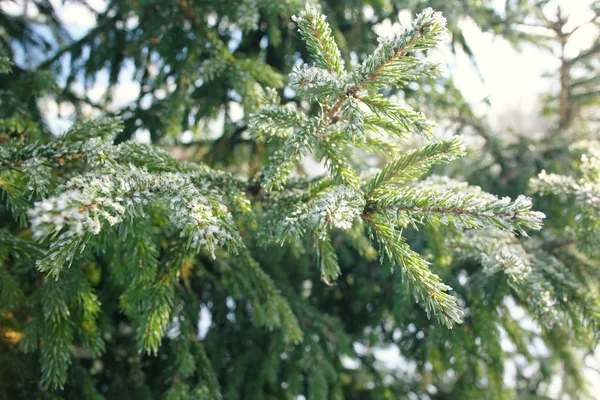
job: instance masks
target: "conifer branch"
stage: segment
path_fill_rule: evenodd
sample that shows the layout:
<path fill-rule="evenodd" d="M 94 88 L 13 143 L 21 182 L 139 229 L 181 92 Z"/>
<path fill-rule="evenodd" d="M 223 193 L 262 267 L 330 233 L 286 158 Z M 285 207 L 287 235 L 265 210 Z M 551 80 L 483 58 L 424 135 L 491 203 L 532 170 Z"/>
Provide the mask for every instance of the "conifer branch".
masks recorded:
<path fill-rule="evenodd" d="M 253 115 L 251 121 L 254 129 L 258 135 L 266 135 L 269 137 L 276 137 L 286 139 L 293 133 L 293 129 L 302 127 L 306 121 L 306 117 L 301 113 L 288 107 L 273 105 L 268 105 L 261 108 L 257 113 Z"/>
<path fill-rule="evenodd" d="M 281 294 L 272 278 L 264 272 L 259 263 L 253 259 L 250 253 L 245 250 L 240 252 L 239 259 L 242 263 L 242 267 L 245 274 L 243 277 L 239 272 L 229 276 L 229 279 L 235 280 L 238 286 L 244 291 L 238 294 L 242 300 L 253 299 L 258 300 L 253 303 L 253 320 L 256 325 L 272 330 L 279 327 L 284 333 L 285 341 L 294 344 L 300 343 L 303 339 L 303 332 L 300 327 L 297 319 L 289 303 Z"/>
<path fill-rule="evenodd" d="M 360 181 L 355 170 L 347 164 L 347 154 L 344 154 L 343 150 L 327 137 L 320 142 L 321 148 L 325 154 L 326 166 L 331 173 L 332 181 L 337 184 L 351 186 L 356 188 L 360 186 Z"/>
<path fill-rule="evenodd" d="M 483 268 L 482 272 L 488 277 L 500 272 L 504 273 L 515 295 L 523 299 L 528 308 L 536 314 L 540 322 L 547 328 L 551 328 L 564 322 L 565 316 L 558 311 L 561 287 L 570 286 L 569 293 L 575 293 L 578 289 L 572 290 L 578 285 L 568 280 L 565 265 L 539 248 L 539 243 L 527 242 L 527 248 L 517 240 L 515 236 L 509 232 L 493 229 L 488 230 L 464 232 L 461 236 L 448 240 L 451 250 L 456 256 L 458 260 L 476 260 L 482 264 Z M 575 320 L 587 321 L 594 312 L 588 314 L 573 310 L 573 316 Z"/>
<path fill-rule="evenodd" d="M 428 171 L 433 165 L 454 160 L 464 154 L 464 147 L 461 137 L 457 136 L 447 141 L 443 141 L 435 142 L 417 150 L 413 150 L 395 159 L 386 165 L 372 180 L 368 182 L 365 188 L 366 197 L 371 198 L 376 191 L 382 189 L 390 185 L 397 185 L 409 182 Z"/>
<path fill-rule="evenodd" d="M 396 134 L 401 137 L 406 133 L 414 132 L 427 138 L 431 138 L 434 125 L 426 119 L 422 113 L 415 111 L 408 106 L 402 107 L 384 98 L 380 94 L 365 96 L 357 98 L 363 103 L 376 115 L 375 120 L 371 123 L 381 128 L 385 127 L 390 128 L 388 132 Z M 396 125 L 391 128 L 390 125 Z"/>
<path fill-rule="evenodd" d="M 313 199 L 305 203 L 300 203 L 297 207 L 290 215 L 285 218 L 284 226 L 287 228 L 288 232 L 294 232 L 298 235 L 302 235 L 305 231 L 309 230 L 320 236 L 325 237 L 328 228 L 351 229 L 354 220 L 360 216 L 364 209 L 365 203 L 361 192 L 355 188 L 348 186 L 335 186 L 320 193 Z"/>
<path fill-rule="evenodd" d="M 575 218 L 578 224 L 576 235 L 583 250 L 589 253 L 595 252 L 600 242 L 600 158 L 596 151 L 591 151 L 589 155 L 584 154 L 578 167 L 580 175 L 579 180 L 571 176 L 552 174 L 543 171 L 535 178 L 530 181 L 530 187 L 533 192 L 543 196 L 552 195 L 573 198 L 576 212 Z"/>
<path fill-rule="evenodd" d="M 316 122 L 294 129 L 280 150 L 276 152 L 263 172 L 263 184 L 267 190 L 274 188 L 280 189 L 298 161 L 315 147 L 320 148 L 327 154 L 332 154 L 331 149 L 323 139 L 332 134 L 329 132 L 341 119 L 344 131 L 348 132 L 348 142 L 355 143 L 365 138 L 367 127 L 375 131 L 404 137 L 408 132 L 415 132 L 427 137 L 431 135 L 432 125 L 422 115 L 408 108 L 402 108 L 377 94 L 359 95 L 367 86 L 367 81 L 379 82 L 380 87 L 390 86 L 391 81 L 385 77 L 394 76 L 395 81 L 403 81 L 415 77 L 425 71 L 435 69 L 415 58 L 407 58 L 405 63 L 390 70 L 383 74 L 385 63 L 392 65 L 391 61 L 397 57 L 404 58 L 407 51 L 428 49 L 438 43 L 444 30 L 445 21 L 441 15 L 429 9 L 418 15 L 412 27 L 405 32 L 404 36 L 394 39 L 398 43 L 402 42 L 401 50 L 397 50 L 389 61 L 380 61 L 382 51 L 387 51 L 394 47 L 392 41 L 379 47 L 370 59 L 368 64 L 365 60 L 363 73 L 369 65 L 373 70 L 369 75 L 371 79 L 355 79 L 355 85 L 347 86 L 341 69 L 332 60 L 340 59 L 338 50 L 323 16 L 308 5 L 306 10 L 297 18 L 302 35 L 315 59 L 316 68 L 303 66 L 295 69 L 291 76 L 292 85 L 302 97 L 312 100 L 317 100 L 324 108 Z M 331 165 L 338 166 L 333 171 L 339 179 L 340 175 L 335 171 L 347 171 L 351 174 L 352 168 L 346 163 L 338 159 L 326 161 Z M 357 102 L 365 104 L 374 115 L 363 111 Z M 311 21 L 319 21 L 314 30 Z M 346 176 L 345 184 L 354 184 L 353 180 L 348 181 Z M 380 81 L 378 72 L 382 72 Z"/>
<path fill-rule="evenodd" d="M 379 45 L 375 52 L 363 62 L 353 77 L 356 87 L 353 91 L 356 93 L 366 89 L 385 87 L 398 81 L 398 77 L 407 70 L 411 70 L 419 65 L 418 60 L 411 57 L 404 57 L 410 52 L 427 50 L 438 44 L 442 39 L 446 31 L 446 21 L 440 12 L 435 12 L 430 7 L 420 13 L 413 21 L 411 27 L 406 29 L 403 33 L 386 38 L 380 38 Z"/>
<path fill-rule="evenodd" d="M 381 257 L 385 254 L 391 263 L 400 267 L 402 276 L 414 285 L 414 293 L 418 301 L 422 303 L 428 316 L 435 315 L 439 321 L 449 327 L 462 322 L 462 312 L 458 306 L 455 298 L 446 292 L 452 289 L 443 283 L 438 275 L 431 272 L 429 263 L 412 250 L 405 242 L 400 232 L 393 228 L 386 215 L 377 213 L 365 214 L 365 219 L 375 238 L 379 244 Z"/>
<path fill-rule="evenodd" d="M 516 282 L 523 281 L 532 270 L 532 260 L 526 249 L 521 245 L 514 234 L 497 229 L 486 229 L 488 230 L 478 231 L 473 230 L 463 232 L 460 236 L 447 240 L 450 248 L 456 256 L 457 260 L 464 259 L 478 259 L 482 264 L 483 272 L 490 276 L 501 271 L 508 276 L 512 281 Z"/>
<path fill-rule="evenodd" d="M 340 275 L 341 271 L 338 262 L 336 253 L 330 238 L 326 235 L 325 237 L 316 235 L 314 239 L 315 243 L 315 252 L 321 272 L 321 277 L 325 283 L 330 284 Z"/>
<path fill-rule="evenodd" d="M 319 13 L 315 7 L 308 2 L 304 9 L 297 16 L 293 17 L 298 26 L 301 35 L 306 44 L 316 66 L 325 70 L 330 71 L 341 77 L 344 72 L 344 62 L 342 58 L 338 47 L 334 40 L 331 29 L 326 22 L 326 18 L 323 14 Z"/>
<path fill-rule="evenodd" d="M 531 211 L 532 203 L 530 198 L 521 195 L 513 202 L 507 197 L 499 199 L 495 196 L 487 194 L 464 193 L 452 191 L 438 191 L 427 188 L 405 188 L 407 189 L 391 190 L 383 194 L 373 202 L 373 209 L 377 211 L 391 211 L 402 225 L 422 223 L 423 219 L 444 224 L 451 224 L 458 228 L 469 229 L 499 228 L 509 231 L 515 231 L 527 237 L 524 227 L 535 230 L 541 229 L 541 223 L 545 215 L 539 212 Z"/>
<path fill-rule="evenodd" d="M 78 246 L 82 245 L 89 236 L 99 234 L 102 230 L 119 223 L 125 218 L 143 215 L 143 208 L 151 202 L 162 201 L 167 204 L 171 212 L 169 216 L 171 222 L 188 238 L 187 246 L 197 250 L 204 246 L 214 256 L 215 248 L 223 246 L 233 251 L 242 246 L 241 240 L 226 208 L 214 194 L 202 194 L 186 175 L 174 173 L 153 174 L 143 169 L 131 165 L 127 167 L 114 167 L 105 174 L 93 173 L 72 179 L 65 187 L 65 191 L 60 195 L 37 202 L 30 212 L 34 236 L 41 239 L 59 235 L 59 241 L 63 247 L 68 243 L 69 253 L 63 248 L 66 258 L 56 263 L 51 253 L 39 262 L 39 268 L 43 271 L 49 271 L 56 279 L 65 261 L 69 265 Z"/>
<path fill-rule="evenodd" d="M 282 148 L 278 149 L 273 156 L 269 159 L 269 163 L 262 171 L 262 181 L 266 190 L 270 190 L 274 188 L 282 189 L 284 182 L 295 168 L 302 157 L 308 155 L 315 145 L 320 131 L 321 125 L 320 121 L 310 121 L 286 140 Z"/>
<path fill-rule="evenodd" d="M 332 98 L 335 98 L 343 94 L 345 87 L 345 82 L 337 75 L 326 70 L 312 66 L 308 66 L 303 64 L 293 70 L 289 77 L 293 88 L 299 97 L 311 100 L 316 100 L 327 101 Z"/>

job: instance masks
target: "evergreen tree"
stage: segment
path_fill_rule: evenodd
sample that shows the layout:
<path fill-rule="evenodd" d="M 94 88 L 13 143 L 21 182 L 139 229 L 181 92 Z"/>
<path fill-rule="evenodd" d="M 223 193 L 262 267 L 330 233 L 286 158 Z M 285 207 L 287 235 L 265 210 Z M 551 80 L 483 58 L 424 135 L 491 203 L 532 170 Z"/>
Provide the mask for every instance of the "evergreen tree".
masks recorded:
<path fill-rule="evenodd" d="M 538 136 L 523 131 L 511 138 L 496 135 L 480 121 L 472 117 L 467 122 L 487 140 L 483 150 L 488 154 L 471 164 L 472 173 L 467 174 L 469 181 L 481 184 L 485 189 L 508 195 L 525 192 L 544 196 L 533 199 L 534 203 L 547 215 L 544 228 L 534 248 L 531 241 L 522 242 L 531 256 L 540 257 L 545 264 L 537 268 L 546 276 L 557 295 L 552 302 L 570 302 L 574 299 L 563 291 L 566 284 L 580 291 L 588 300 L 579 299 L 575 305 L 568 305 L 573 310 L 583 305 L 597 304 L 599 259 L 596 252 L 598 222 L 592 194 L 596 183 L 598 125 L 595 116 L 598 112 L 597 73 L 597 55 L 600 36 L 600 9 L 597 1 L 590 4 L 588 20 L 577 25 L 558 7 L 543 1 L 532 1 L 529 6 L 534 12 L 525 18 L 511 17 L 511 23 L 516 29 L 535 30 L 543 40 L 544 46 L 557 57 L 559 68 L 550 74 L 551 79 L 555 79 L 557 90 L 544 95 L 542 113 L 550 118 L 547 131 Z M 575 350 L 569 339 L 573 334 L 555 326 L 547 332 L 542 331 L 543 342 L 551 344 L 551 353 L 563 353 L 563 369 L 570 371 L 563 382 L 559 395 L 565 396 L 584 380 L 578 370 L 587 359 L 587 355 L 593 355 L 598 339 L 593 324 L 586 326 L 586 319 L 572 315 L 569 329 L 583 329 L 588 337 L 589 349 Z M 587 28 L 589 45 L 573 54 L 572 38 Z M 528 378 L 539 382 L 541 370 Z M 570 47 L 571 55 L 565 50 Z"/>
<path fill-rule="evenodd" d="M 445 38 L 445 19 L 435 11 L 424 9 L 403 33 L 381 39 L 359 63 L 337 46 L 340 27 L 333 31 L 322 13 L 308 5 L 294 19 L 311 61 L 294 67 L 286 81 L 294 93 L 291 98 L 277 69 L 256 45 L 231 56 L 224 37 L 246 28 L 242 44 L 265 19 L 277 27 L 296 3 L 245 1 L 239 9 L 218 3 L 180 1 L 173 5 L 112 3 L 91 33 L 31 71 L 3 60 L 1 128 L 0 185 L 5 203 L 0 258 L 0 303 L 3 395 L 7 397 L 124 398 L 291 398 L 302 393 L 308 398 L 397 398 L 414 394 L 443 398 L 510 398 L 518 395 L 543 396 L 553 376 L 562 375 L 564 392 L 577 397 L 584 386 L 574 348 L 594 348 L 598 325 L 597 280 L 593 263 L 569 252 L 577 269 L 546 249 L 546 236 L 522 239 L 541 228 L 542 214 L 533 210 L 527 197 L 498 198 L 468 184 L 442 176 L 420 177 L 465 154 L 461 137 L 436 141 L 433 126 L 421 113 L 390 99 L 388 95 L 414 81 L 431 82 L 438 68 L 420 56 Z M 57 138 L 49 135 L 36 101 L 44 92 L 77 105 L 82 117 L 87 104 L 109 114 L 106 104 L 95 104 L 54 83 L 56 75 L 45 70 L 66 54 L 101 39 L 105 45 L 89 56 L 75 54 L 68 81 L 83 72 L 88 78 L 108 64 L 112 83 L 116 83 L 126 44 L 157 46 L 137 60 L 143 89 L 136 106 L 121 113 L 123 119 L 106 118 L 79 122 Z M 148 127 L 154 140 L 173 144 L 188 123 L 193 128 L 234 100 L 241 102 L 245 113 L 242 124 L 226 119 L 223 137 L 212 142 L 205 162 L 180 162 L 159 147 L 126 141 L 138 127 Z M 597 159 L 587 158 L 581 182 L 551 176 L 538 185 L 541 191 L 576 194 L 590 233 L 595 231 L 594 185 L 597 181 Z M 381 365 L 371 350 L 397 344 L 410 371 L 402 375 Z M 309 154 L 325 164 L 325 174 L 309 178 L 299 164 Z M 139 104 L 144 96 L 172 83 L 178 88 L 146 108 Z M 513 386 L 504 382 L 504 367 L 514 361 L 519 369 Z M 116 26 L 130 15 L 146 15 L 132 31 Z M 511 304 L 517 302 L 536 325 L 513 315 Z M 165 25 L 155 14 L 184 19 L 186 23 Z M 236 141 L 248 144 L 248 151 L 230 151 Z M 223 21 L 235 21 L 235 28 L 221 29 Z M 373 159 L 382 159 L 382 167 L 372 171 Z M 577 245 L 593 235 L 575 236 Z M 514 351 L 502 349 L 505 342 L 514 343 Z M 208 332 L 199 332 L 199 325 L 209 322 Z M 157 62 L 161 72 L 153 74 L 150 67 Z M 278 34 L 267 28 L 270 41 Z M 539 354 L 542 342 L 549 354 Z"/>

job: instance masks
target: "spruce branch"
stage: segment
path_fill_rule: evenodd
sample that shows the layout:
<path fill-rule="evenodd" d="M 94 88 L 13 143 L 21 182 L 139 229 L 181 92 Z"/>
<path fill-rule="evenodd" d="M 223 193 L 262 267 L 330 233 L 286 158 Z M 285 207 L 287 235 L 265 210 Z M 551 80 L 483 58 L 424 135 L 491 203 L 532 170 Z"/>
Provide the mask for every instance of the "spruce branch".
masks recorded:
<path fill-rule="evenodd" d="M 504 231 L 497 229 L 487 229 L 482 231 L 473 230 L 464 232 L 459 236 L 447 240 L 450 250 L 455 254 L 456 260 L 476 259 L 481 262 L 482 267 L 485 274 L 490 276 L 499 272 L 503 272 L 509 277 L 511 281 L 518 282 L 526 278 L 532 269 L 532 257 L 523 246 L 519 242 L 516 236 L 510 232 Z"/>
<path fill-rule="evenodd" d="M 347 163 L 348 154 L 342 147 L 329 138 L 325 138 L 320 142 L 321 148 L 325 155 L 325 164 L 330 172 L 333 183 L 358 188 L 361 182 L 355 170 Z"/>
<path fill-rule="evenodd" d="M 481 229 L 498 228 L 509 231 L 519 232 L 522 236 L 528 236 L 524 228 L 536 230 L 541 229 L 544 214 L 536 211 L 531 211 L 532 203 L 530 198 L 520 195 L 513 201 L 507 197 L 500 199 L 493 195 L 458 192 L 445 190 L 440 191 L 427 188 L 406 188 L 388 191 L 372 202 L 373 209 L 388 214 L 394 215 L 399 224 L 404 225 L 421 223 L 425 220 L 445 224 L 451 224 L 460 229 Z"/>
<path fill-rule="evenodd" d="M 269 138 L 275 137 L 283 139 L 287 139 L 292 134 L 294 129 L 302 127 L 306 123 L 306 119 L 305 115 L 289 107 L 274 105 L 269 105 L 262 108 L 255 114 L 251 118 L 251 123 L 258 137 L 263 135 Z"/>
<path fill-rule="evenodd" d="M 435 12 L 430 7 L 417 14 L 410 27 L 400 34 L 389 37 L 379 39 L 379 45 L 373 54 L 367 58 L 353 75 L 356 87 L 356 91 L 386 87 L 399 82 L 399 78 L 408 71 L 414 70 L 419 64 L 417 59 L 405 56 L 410 52 L 427 50 L 437 45 L 444 37 L 446 30 L 446 21 L 440 12 Z"/>
<path fill-rule="evenodd" d="M 226 208 L 216 193 L 201 192 L 184 173 L 163 173 L 153 174 L 144 169 L 131 165 L 127 167 L 113 167 L 105 173 L 92 173 L 71 179 L 65 186 L 61 194 L 36 203 L 29 213 L 35 238 L 42 239 L 58 235 L 58 241 L 64 248 L 64 254 L 56 259 L 57 255 L 53 252 L 40 261 L 38 267 L 43 271 L 48 271 L 56 278 L 65 262 L 69 266 L 77 247 L 83 244 L 90 236 L 99 234 L 102 230 L 122 222 L 125 217 L 139 217 L 144 215 L 144 207 L 153 202 L 162 202 L 170 210 L 169 219 L 188 239 L 187 246 L 197 250 L 204 247 L 214 256 L 215 248 L 223 246 L 232 251 L 243 246 L 237 230 Z"/>
<path fill-rule="evenodd" d="M 272 278 L 262 269 L 260 265 L 247 250 L 243 250 L 237 258 L 239 266 L 231 265 L 239 271 L 228 270 L 227 278 L 229 285 L 233 284 L 238 289 L 233 293 L 242 300 L 255 299 L 252 303 L 253 311 L 252 320 L 258 326 L 273 330 L 277 328 L 283 331 L 286 343 L 299 344 L 303 339 L 304 335 L 296 316 L 289 303 L 282 295 Z"/>
<path fill-rule="evenodd" d="M 394 155 L 400 153 L 400 147 L 398 144 L 391 141 L 380 138 L 371 134 L 367 134 L 362 140 L 353 141 L 352 146 L 358 149 L 360 149 L 366 152 L 371 152 L 375 154 L 383 159 L 388 159 Z"/>
<path fill-rule="evenodd" d="M 25 143 L 15 141 L 11 147 L 0 152 L 0 171 L 10 168 L 17 168 L 23 166 L 30 169 L 39 165 L 48 165 L 55 168 L 71 160 L 76 160 L 84 156 L 92 158 L 105 150 L 114 136 L 121 132 L 123 128 L 120 120 L 113 118 L 99 118 L 83 122 L 77 122 L 53 142 L 45 144 L 39 142 Z"/>
<path fill-rule="evenodd" d="M 379 244 L 381 257 L 385 255 L 393 265 L 400 267 L 403 278 L 407 279 L 412 284 L 416 298 L 422 304 L 429 318 L 432 314 L 437 317 L 438 321 L 450 328 L 456 323 L 462 323 L 462 312 L 458 306 L 456 298 L 447 293 L 451 288 L 443 283 L 438 275 L 434 274 L 430 269 L 429 263 L 409 247 L 402 236 L 402 232 L 395 229 L 385 214 L 375 213 L 365 214 L 365 219 L 372 234 Z"/>
<path fill-rule="evenodd" d="M 542 195 L 569 195 L 578 194 L 582 197 L 588 197 L 591 193 L 585 191 L 573 177 L 555 174 L 549 174 L 544 170 L 535 178 L 530 183 L 530 187 L 533 192 Z"/>
<path fill-rule="evenodd" d="M 289 77 L 292 87 L 299 97 L 309 100 L 317 100 L 326 102 L 343 94 L 345 87 L 345 81 L 340 76 L 326 70 L 312 66 L 308 66 L 304 64 L 294 68 Z"/>
<path fill-rule="evenodd" d="M 565 393 L 577 395 L 580 385 L 571 339 L 594 346 L 600 330 L 594 251 L 598 248 L 600 163 L 592 156 L 582 159 L 580 176 L 540 176 L 539 191 L 574 200 L 543 234 L 525 240 L 516 232 L 539 227 L 540 218 L 526 198 L 498 199 L 471 185 L 444 177 L 422 178 L 434 165 L 452 161 L 465 152 L 460 138 L 435 142 L 433 125 L 420 113 L 385 97 L 395 89 L 438 72 L 420 53 L 441 41 L 445 24 L 439 13 L 426 9 L 403 34 L 381 39 L 373 55 L 356 53 L 364 63 L 348 73 L 331 33 L 351 21 L 360 32 L 388 12 L 383 7 L 352 11 L 340 3 L 330 29 L 324 16 L 309 5 L 296 20 L 314 64 L 295 67 L 285 88 L 279 70 L 287 65 L 283 39 L 296 51 L 297 43 L 289 41 L 284 12 L 300 0 L 176 1 L 174 5 L 139 1 L 132 8 L 117 4 L 96 14 L 101 28 L 50 60 L 53 66 L 70 52 L 74 63 L 67 87 L 82 74 L 93 80 L 99 69 L 109 68 L 111 85 L 131 53 L 128 43 L 143 49 L 133 60 L 141 88 L 140 97 L 123 112 L 127 134 L 148 127 L 155 145 L 112 141 L 121 124 L 112 120 L 85 123 L 56 138 L 43 125 L 43 110 L 32 116 L 29 109 L 54 79 L 52 70 L 35 76 L 31 87 L 3 78 L 0 102 L 9 99 L 0 120 L 0 196 L 7 229 L 0 230 L 0 347 L 13 346 L 33 354 L 21 358 L 11 347 L 4 358 L 9 369 L 30 369 L 8 385 L 31 394 L 94 398 L 123 389 L 119 371 L 126 369 L 130 393 L 170 399 L 204 399 L 303 396 L 320 399 L 388 392 L 394 398 L 419 388 L 414 378 L 401 385 L 391 384 L 369 347 L 383 341 L 398 344 L 410 363 L 432 361 L 431 383 L 439 394 L 508 397 L 526 386 L 520 359 L 516 390 L 503 386 L 503 361 L 517 357 L 532 362 L 537 355 L 527 344 L 541 338 L 551 353 L 533 373 L 530 393 L 543 391 L 553 365 L 564 361 Z M 164 137 L 205 123 L 225 111 L 223 137 L 182 144 L 183 138 Z M 226 170 L 216 170 L 198 162 L 183 162 L 155 147 L 172 144 L 193 152 Z M 50 94 L 75 105 L 78 116 L 90 103 L 97 112 L 111 99 L 110 90 L 101 105 L 68 93 Z M 542 323 L 543 329 L 528 330 L 510 308 L 511 299 Z M 461 321 L 463 302 L 471 317 L 451 336 L 414 305 L 416 299 L 428 316 L 450 326 Z M 313 173 L 300 164 L 307 155 L 323 162 L 324 173 L 316 177 L 293 176 Z M 428 146 L 409 151 L 396 145 L 414 133 Z M 573 100 L 587 100 L 593 80 L 581 77 Z M 27 65 L 12 67 L 0 59 L 0 68 L 28 75 Z M 0 13 L 18 32 L 23 19 Z M 570 229 L 553 238 L 552 229 L 566 221 Z M 235 121 L 231 106 L 241 104 L 243 120 Z M 506 337 L 517 347 L 507 355 L 501 344 Z M 44 20 L 46 2 L 37 1 L 36 10 Z M 451 25 L 456 40 L 465 47 L 456 23 Z M 98 39 L 91 55 L 78 53 Z M 324 288 L 318 277 L 328 284 L 342 278 L 338 287 Z M 402 226 L 423 224 L 423 233 Z M 360 21 L 370 11 L 375 13 L 371 21 Z M 149 109 L 142 105 L 147 97 L 154 99 Z M 442 372 L 451 368 L 458 379 Z M 587 242 L 587 256 L 578 251 Z M 106 31 L 118 21 L 122 28 Z M 276 94 L 284 91 L 286 105 Z M 8 219 L 22 219 L 22 227 Z M 160 17 L 173 16 L 163 25 Z"/>
<path fill-rule="evenodd" d="M 568 292 L 572 294 L 579 292 L 578 285 L 570 281 L 562 263 L 542 250 L 537 242 L 530 240 L 524 244 L 519 242 L 512 233 L 496 229 L 486 229 L 478 231 L 468 231 L 459 236 L 447 241 L 449 248 L 454 254 L 457 261 L 470 259 L 480 262 L 483 267 L 482 271 L 486 278 L 499 272 L 504 272 L 515 297 L 520 299 L 536 314 L 538 319 L 545 327 L 550 328 L 565 321 L 565 316 L 559 312 L 560 294 L 559 286 L 569 286 Z M 577 310 L 574 315 L 574 321 L 587 321 L 595 312 L 593 311 L 586 315 Z"/>
<path fill-rule="evenodd" d="M 530 181 L 530 188 L 534 193 L 538 193 L 543 196 L 552 195 L 570 198 L 574 199 L 575 218 L 578 224 L 575 233 L 582 250 L 591 254 L 595 253 L 600 242 L 600 159 L 597 153 L 592 151 L 589 156 L 584 154 L 578 167 L 580 174 L 579 179 L 571 176 L 552 174 L 543 171 L 535 178 Z"/>
<path fill-rule="evenodd" d="M 171 319 L 171 315 L 174 302 L 174 286 L 179 276 L 179 269 L 174 268 L 158 280 L 152 285 L 143 289 L 143 299 L 140 316 L 137 318 L 138 326 L 136 332 L 136 339 L 139 350 L 147 353 L 156 355 L 161 344 L 164 335 L 164 331 Z"/>
<path fill-rule="evenodd" d="M 423 136 L 428 139 L 432 138 L 433 132 L 434 124 L 427 120 L 423 114 L 414 110 L 407 106 L 401 106 L 386 99 L 379 94 L 357 97 L 363 103 L 375 114 L 375 118 L 370 119 L 370 123 L 380 128 L 387 128 L 389 133 L 395 134 L 401 138 L 409 133 L 416 133 Z M 394 128 L 389 126 L 394 124 Z"/>
<path fill-rule="evenodd" d="M 345 135 L 342 141 L 354 144 L 357 142 L 363 142 L 366 140 L 367 132 L 367 127 L 365 123 L 365 120 L 368 115 L 361 107 L 360 103 L 357 99 L 350 97 L 345 101 L 340 110 L 338 116 L 340 120 L 337 124 Z"/>
<path fill-rule="evenodd" d="M 333 37 L 331 29 L 326 21 L 326 17 L 322 14 L 311 4 L 307 3 L 304 10 L 292 18 L 298 25 L 299 31 L 306 44 L 316 66 L 325 70 L 330 71 L 339 76 L 344 73 L 344 62 Z"/>
<path fill-rule="evenodd" d="M 351 144 L 366 140 L 368 130 L 376 133 L 404 137 L 411 131 L 430 138 L 433 125 L 421 114 L 407 107 L 401 107 L 377 94 L 362 94 L 368 83 L 378 81 L 378 73 L 382 71 L 380 87 L 390 86 L 391 82 L 388 78 L 393 75 L 396 82 L 409 80 L 424 73 L 434 72 L 436 68 L 415 58 L 405 57 L 407 51 L 427 49 L 435 45 L 441 38 L 445 23 L 440 14 L 428 9 L 417 16 L 412 28 L 406 31 L 404 39 L 396 38 L 396 43 L 405 40 L 401 51 L 397 50 L 389 61 L 374 65 L 374 60 L 381 57 L 382 48 L 389 49 L 391 42 L 377 50 L 371 58 L 372 70 L 368 79 L 355 79 L 355 85 L 348 87 L 343 67 L 331 60 L 339 60 L 339 53 L 324 17 L 309 5 L 297 18 L 303 38 L 307 43 L 310 52 L 315 58 L 315 66 L 303 66 L 296 68 L 290 76 L 293 86 L 301 97 L 317 101 L 322 107 L 319 117 L 308 119 L 303 125 L 283 134 L 286 140 L 282 147 L 272 156 L 262 174 L 262 183 L 267 190 L 283 188 L 283 184 L 301 158 L 309 154 L 314 148 L 322 150 L 326 156 L 332 155 L 333 159 L 326 159 L 336 180 L 345 184 L 355 185 L 355 180 L 350 177 L 352 169 L 345 160 L 336 157 L 327 139 L 340 129 L 347 134 L 345 142 Z M 396 65 L 392 61 L 397 58 L 402 58 L 401 67 L 385 69 L 384 64 Z M 256 121 L 257 128 L 269 129 L 268 123 Z M 269 105 L 267 116 L 274 110 Z M 276 119 L 281 112 L 277 111 Z"/>
<path fill-rule="evenodd" d="M 289 227 L 300 234 L 303 234 L 307 229 L 314 232 L 319 236 L 326 237 L 328 228 L 351 229 L 354 220 L 360 216 L 364 209 L 365 203 L 363 197 L 362 192 L 350 186 L 335 186 L 323 192 L 313 200 L 307 203 L 302 203 L 290 216 L 286 218 L 285 226 Z"/>
<path fill-rule="evenodd" d="M 370 114 L 365 116 L 364 125 L 366 129 L 380 136 L 385 136 L 387 135 L 394 136 L 401 139 L 407 139 L 408 135 L 410 132 L 410 126 L 408 127 L 402 124 L 397 123 L 396 118 L 392 119 L 383 117 L 382 115 Z"/>
<path fill-rule="evenodd" d="M 329 284 L 335 280 L 341 273 L 334 247 L 329 236 L 315 235 L 314 239 L 315 243 L 315 252 L 321 272 L 321 277 L 325 283 Z"/>
<path fill-rule="evenodd" d="M 273 188 L 281 189 L 285 181 L 294 169 L 302 157 L 308 155 L 315 146 L 323 126 L 322 121 L 309 120 L 304 126 L 289 137 L 284 143 L 282 148 L 279 149 L 270 157 L 269 162 L 262 172 L 262 183 L 266 190 L 270 190 Z"/>
<path fill-rule="evenodd" d="M 67 376 L 67 372 L 72 360 L 70 347 L 74 337 L 74 329 L 73 325 L 69 320 L 69 306 L 63 290 L 59 290 L 56 284 L 50 284 L 44 293 L 45 297 L 44 312 L 44 324 L 47 330 L 43 336 L 44 342 L 44 346 L 41 353 L 41 364 L 43 365 L 41 382 L 42 386 L 53 389 L 62 388 L 66 382 Z"/>
<path fill-rule="evenodd" d="M 433 165 L 446 162 L 450 162 L 464 154 L 464 147 L 461 136 L 457 136 L 449 140 L 436 142 L 423 147 L 419 149 L 413 150 L 395 159 L 389 163 L 371 180 L 366 184 L 365 189 L 366 197 L 369 198 L 373 196 L 376 191 L 381 190 L 391 185 L 398 185 L 407 183 L 415 179 L 429 170 Z"/>
<path fill-rule="evenodd" d="M 104 351 L 104 340 L 100 335 L 100 331 L 97 325 L 99 311 L 99 303 L 89 282 L 80 270 L 71 270 L 59 280 L 45 279 L 43 284 L 36 293 L 35 299 L 38 304 L 39 314 L 34 315 L 37 322 L 33 327 L 38 332 L 34 332 L 44 344 L 41 349 L 41 358 L 42 372 L 41 383 L 43 387 L 55 390 L 64 386 L 67 378 L 67 372 L 73 358 L 71 347 L 76 336 L 83 338 L 83 343 L 92 354 L 97 356 Z"/>

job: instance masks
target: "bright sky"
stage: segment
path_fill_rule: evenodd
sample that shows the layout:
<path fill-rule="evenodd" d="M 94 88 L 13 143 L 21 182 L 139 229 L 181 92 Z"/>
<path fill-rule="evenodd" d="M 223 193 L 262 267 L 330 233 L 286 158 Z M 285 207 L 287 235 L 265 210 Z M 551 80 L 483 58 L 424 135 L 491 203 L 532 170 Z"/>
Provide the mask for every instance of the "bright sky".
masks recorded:
<path fill-rule="evenodd" d="M 488 115 L 491 123 L 499 124 L 498 118 L 503 117 L 505 112 L 520 112 L 523 117 L 537 114 L 539 109 L 538 102 L 540 93 L 556 88 L 557 84 L 555 79 L 549 79 L 542 77 L 545 73 L 557 71 L 559 65 L 558 60 L 547 51 L 531 45 L 524 45 L 519 53 L 505 40 L 488 33 L 482 33 L 472 21 L 463 21 L 462 27 L 475 55 L 477 64 L 484 81 L 476 80 L 477 71 L 465 56 L 455 58 L 456 66 L 453 72 L 457 84 L 467 99 L 474 103 L 488 96 L 492 104 L 484 112 Z M 591 18 L 591 12 L 587 6 L 591 0 L 553 0 L 546 8 L 554 15 L 558 4 L 574 26 L 584 23 Z M 588 26 L 576 32 L 572 37 L 566 50 L 569 56 L 591 46 L 593 37 L 593 26 Z"/>

